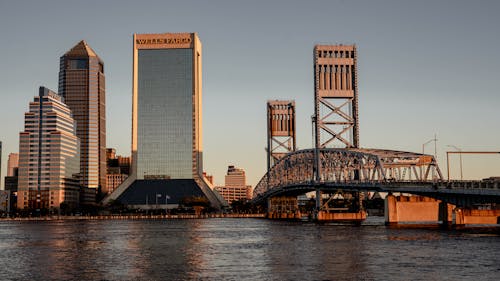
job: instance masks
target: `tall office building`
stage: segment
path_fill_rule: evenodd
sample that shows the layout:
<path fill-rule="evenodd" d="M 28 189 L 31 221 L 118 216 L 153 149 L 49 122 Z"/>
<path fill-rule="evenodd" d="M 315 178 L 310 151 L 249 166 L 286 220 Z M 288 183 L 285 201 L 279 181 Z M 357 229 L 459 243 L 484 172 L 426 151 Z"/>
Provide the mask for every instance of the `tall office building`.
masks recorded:
<path fill-rule="evenodd" d="M 133 171 L 138 179 L 191 179 L 202 175 L 201 126 L 201 43 L 196 34 L 192 33 L 180 33 L 176 34 L 134 34 L 133 96 L 132 152 L 133 164 Z"/>
<path fill-rule="evenodd" d="M 61 96 L 44 87 L 40 87 L 39 94 L 29 106 L 29 112 L 25 112 L 25 130 L 20 133 L 19 152 L 19 165 L 18 196 L 17 201 L 19 209 L 44 209 L 59 208 L 62 202 L 69 204 L 79 204 L 79 188 L 72 179 L 73 175 L 79 172 L 79 166 L 78 139 L 76 135 L 75 123 L 70 110 L 65 104 Z"/>
<path fill-rule="evenodd" d="M 106 184 L 106 143 L 105 112 L 105 86 L 104 65 L 102 61 L 85 41 L 81 41 L 60 58 L 59 87 L 59 93 L 63 98 L 73 113 L 74 118 L 77 124 L 77 135 L 80 140 L 80 149 L 81 153 L 80 164 L 81 182 L 82 186 L 90 188 L 96 188 L 100 187 L 104 189 Z"/>
<path fill-rule="evenodd" d="M 157 194 L 169 193 L 171 204 L 181 199 L 180 196 L 195 196 L 204 195 L 216 206 L 221 205 L 203 177 L 202 156 L 202 97 L 201 93 L 202 83 L 201 43 L 196 33 L 166 33 L 162 34 L 134 34 L 133 43 L 133 88 L 132 137 L 132 167 L 131 176 L 109 197 L 130 204 L 139 204 L 138 200 L 144 201 L 150 195 L 152 199 Z M 140 195 L 130 195 L 132 191 L 120 195 L 126 188 L 141 191 Z M 164 187 L 165 190 L 156 189 L 152 186 Z M 146 192 L 152 193 L 146 196 Z"/>
<path fill-rule="evenodd" d="M 19 158 L 19 154 L 17 153 L 10 153 L 8 157 L 7 168 L 7 176 L 15 176 L 16 172 L 17 173 L 16 169 L 18 168 L 19 164 L 18 165 Z"/>

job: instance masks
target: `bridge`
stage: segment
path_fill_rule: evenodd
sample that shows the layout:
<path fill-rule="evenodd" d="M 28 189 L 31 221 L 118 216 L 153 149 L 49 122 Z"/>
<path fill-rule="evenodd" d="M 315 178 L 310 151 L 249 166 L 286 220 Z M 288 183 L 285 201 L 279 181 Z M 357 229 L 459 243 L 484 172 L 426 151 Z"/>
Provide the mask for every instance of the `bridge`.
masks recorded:
<path fill-rule="evenodd" d="M 357 51 L 355 45 L 316 45 L 314 49 L 314 88 L 315 112 L 312 117 L 313 127 L 314 148 L 295 151 L 295 101 L 268 101 L 268 170 L 254 189 L 253 204 L 267 203 L 268 216 L 279 218 L 289 218 L 290 213 L 300 213 L 297 196 L 312 191 L 316 192 L 315 200 L 316 204 L 314 212 L 318 219 L 322 216 L 327 220 L 335 218 L 361 220 L 367 217 L 362 205 L 364 191 L 386 192 L 390 194 L 386 204 L 386 215 L 395 217 L 395 221 L 404 221 L 405 212 L 411 216 L 415 214 L 420 215 L 427 209 L 434 209 L 433 219 L 437 207 L 441 221 L 452 221 L 453 214 L 462 216 L 462 210 L 475 210 L 479 205 L 492 207 L 500 202 L 500 183 L 492 181 L 445 181 L 434 155 L 382 149 L 359 148 L 359 136 L 357 70 Z M 488 210 L 494 213 L 489 215 L 496 224 L 500 218 L 500 210 Z M 338 194 L 343 195 L 336 198 L 347 198 L 343 205 L 332 202 Z M 391 194 L 410 194 L 418 196 L 397 198 Z M 410 201 L 414 204 L 402 204 Z M 334 196 L 323 196 L 327 193 Z M 418 210 L 414 206 L 422 206 Z"/>
<path fill-rule="evenodd" d="M 317 190 L 333 193 L 340 190 L 347 191 L 371 191 L 397 193 L 406 193 L 430 197 L 461 207 L 471 207 L 478 204 L 493 203 L 500 203 L 500 183 L 487 181 L 445 181 L 434 157 L 430 155 L 399 151 L 375 149 L 346 149 L 324 148 L 322 149 L 309 149 L 292 152 L 280 159 L 255 187 L 253 202 L 258 204 L 271 197 L 285 195 L 298 195 Z"/>

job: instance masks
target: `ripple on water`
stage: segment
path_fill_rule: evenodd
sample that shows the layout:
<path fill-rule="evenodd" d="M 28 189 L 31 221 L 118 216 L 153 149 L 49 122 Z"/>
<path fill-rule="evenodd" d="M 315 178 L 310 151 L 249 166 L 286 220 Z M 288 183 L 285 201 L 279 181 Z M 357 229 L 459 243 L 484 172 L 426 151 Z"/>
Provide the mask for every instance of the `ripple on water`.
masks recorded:
<path fill-rule="evenodd" d="M 500 243 L 498 230 L 479 229 L 471 230 L 451 230 L 408 228 L 388 228 L 379 223 L 373 222 L 361 226 L 326 224 L 280 222 L 260 219 L 205 219 L 207 220 L 133 221 L 92 221 L 24 222 L 20 223 L 0 222 L 0 262 L 4 265 L 0 275 L 0 280 L 335 280 L 465 280 L 470 279 L 497 280 L 500 269 L 499 257 Z"/>

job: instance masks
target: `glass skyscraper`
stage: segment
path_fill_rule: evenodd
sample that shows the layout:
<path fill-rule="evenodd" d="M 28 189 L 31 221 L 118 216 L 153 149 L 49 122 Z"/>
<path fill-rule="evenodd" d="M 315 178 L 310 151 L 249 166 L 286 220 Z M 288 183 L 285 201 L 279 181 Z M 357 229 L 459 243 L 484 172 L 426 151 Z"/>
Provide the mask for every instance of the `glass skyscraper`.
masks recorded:
<path fill-rule="evenodd" d="M 105 86 L 104 65 L 102 61 L 85 41 L 81 41 L 60 58 L 59 87 L 59 93 L 63 98 L 73 113 L 74 118 L 77 124 L 77 135 L 81 142 L 81 158 L 80 163 L 81 183 L 84 187 L 93 188 L 106 188 L 106 149 Z M 102 190 L 105 194 L 108 191 Z"/>
<path fill-rule="evenodd" d="M 193 144 L 194 140 L 193 136 L 199 132 L 193 131 L 193 99 L 193 66 L 192 59 L 193 55 L 191 49 L 138 49 L 137 82 L 137 112 L 135 116 L 137 120 L 137 134 L 136 138 L 137 148 L 137 175 L 139 179 L 158 178 L 176 178 L 180 179 L 193 178 L 193 157 L 197 156 L 191 154 L 194 148 Z"/>
<path fill-rule="evenodd" d="M 134 34 L 133 49 L 132 156 L 132 167 L 131 176 L 107 199 L 120 199 L 126 203 L 143 201 L 134 205 L 148 204 L 147 197 L 152 199 L 163 193 L 172 198 L 170 202 L 180 201 L 180 196 L 203 194 L 216 206 L 221 204 L 203 178 L 202 157 L 201 93 L 201 43 L 196 33 L 165 33 L 163 34 Z M 119 197 L 126 189 L 130 189 L 128 193 Z M 150 195 L 144 194 L 150 191 Z"/>
<path fill-rule="evenodd" d="M 134 47 L 133 120 L 132 138 L 133 168 L 137 179 L 191 179 L 202 176 L 201 155 L 201 54 L 201 44 L 195 33 L 180 33 L 178 34 L 134 34 Z"/>

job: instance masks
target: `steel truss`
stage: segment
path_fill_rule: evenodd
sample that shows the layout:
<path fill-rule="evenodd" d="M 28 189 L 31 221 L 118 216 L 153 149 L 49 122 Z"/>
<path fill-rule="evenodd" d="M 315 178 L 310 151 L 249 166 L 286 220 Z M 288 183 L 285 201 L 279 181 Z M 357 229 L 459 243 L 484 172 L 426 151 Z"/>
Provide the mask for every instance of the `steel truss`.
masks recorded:
<path fill-rule="evenodd" d="M 318 45 L 314 47 L 315 95 L 315 148 L 340 147 L 345 147 L 350 148 L 359 146 L 358 105 L 357 78 L 357 69 L 356 62 L 357 58 L 356 47 L 353 45 Z"/>
<path fill-rule="evenodd" d="M 292 100 L 276 100 L 267 102 L 267 132 L 268 130 L 267 139 L 267 167 L 269 171 L 276 162 L 287 154 L 296 150 L 295 114 L 295 102 Z"/>
<path fill-rule="evenodd" d="M 290 186 L 311 185 L 317 186 L 328 183 L 345 184 L 406 182 L 431 182 L 437 180 L 442 180 L 442 174 L 433 156 L 429 155 L 408 152 L 374 149 L 344 149 L 324 148 L 317 151 L 310 149 L 293 152 L 280 159 L 261 180 L 254 189 L 254 198 L 275 189 L 284 189 Z M 432 170 L 437 175 L 434 179 L 430 177 Z M 320 156 L 317 162 L 316 155 Z"/>

